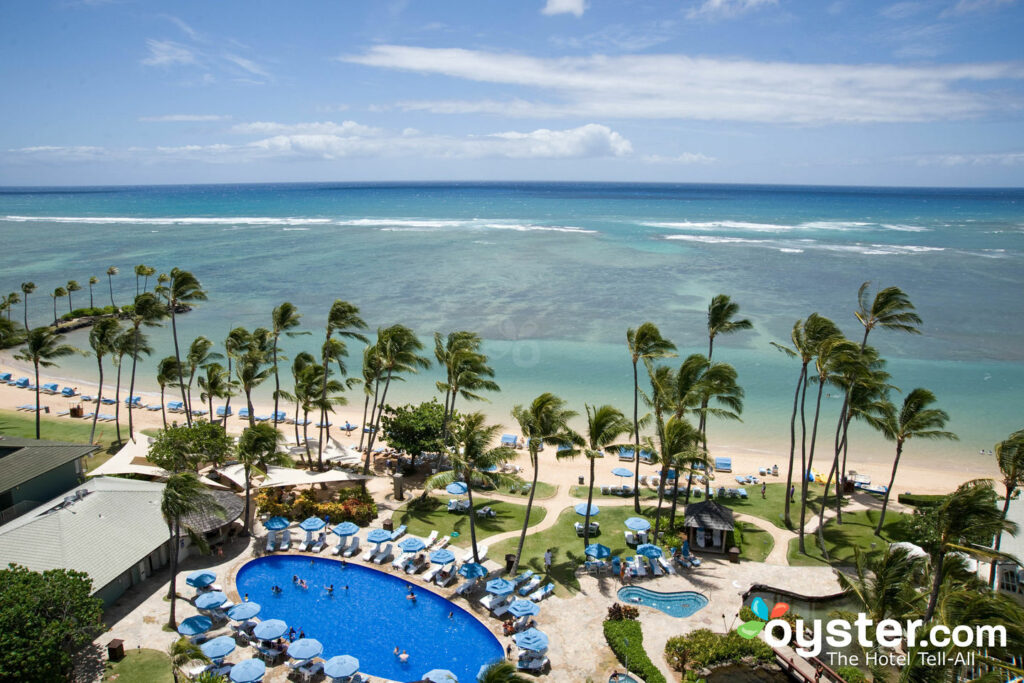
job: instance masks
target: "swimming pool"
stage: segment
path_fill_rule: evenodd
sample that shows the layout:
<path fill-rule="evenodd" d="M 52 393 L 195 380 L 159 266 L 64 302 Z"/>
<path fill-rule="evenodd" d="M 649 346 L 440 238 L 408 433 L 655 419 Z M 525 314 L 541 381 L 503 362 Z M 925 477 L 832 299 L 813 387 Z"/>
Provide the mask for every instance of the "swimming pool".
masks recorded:
<path fill-rule="evenodd" d="M 666 593 L 654 591 L 638 586 L 627 586 L 620 589 L 617 594 L 620 600 L 629 604 L 640 604 L 657 609 L 671 616 L 681 618 L 690 616 L 704 607 L 708 604 L 708 599 L 702 594 L 690 591 Z"/>
<path fill-rule="evenodd" d="M 360 672 L 393 680 L 417 680 L 422 673 L 435 668 L 450 669 L 462 680 L 474 681 L 479 668 L 505 655 L 501 643 L 481 622 L 460 607 L 410 581 L 352 563 L 343 567 L 339 561 L 314 557 L 276 555 L 252 560 L 237 571 L 236 582 L 237 593 L 261 604 L 260 619 L 283 619 L 289 626 L 323 642 L 323 659 L 347 653 L 360 659 Z M 409 652 L 408 661 L 403 663 L 394 654 L 395 647 Z M 306 581 L 308 588 L 303 590 L 292 582 L 293 574 Z M 411 582 L 417 598 L 415 602 L 407 600 L 408 586 Z M 271 589 L 275 584 L 283 590 L 276 595 Z M 333 596 L 325 588 L 332 583 L 334 587 Z"/>

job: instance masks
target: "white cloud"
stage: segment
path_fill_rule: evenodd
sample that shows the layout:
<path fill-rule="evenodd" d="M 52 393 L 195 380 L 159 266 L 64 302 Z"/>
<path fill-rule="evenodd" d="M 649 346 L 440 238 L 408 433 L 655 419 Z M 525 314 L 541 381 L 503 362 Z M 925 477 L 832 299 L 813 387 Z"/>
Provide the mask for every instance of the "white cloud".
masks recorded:
<path fill-rule="evenodd" d="M 197 54 L 189 47 L 173 41 L 163 41 L 152 39 L 147 39 L 147 46 L 149 50 L 149 56 L 142 60 L 143 64 L 150 66 L 165 66 L 197 64 Z"/>
<path fill-rule="evenodd" d="M 893 122 L 967 119 L 1019 106 L 1019 100 L 1003 92 L 988 94 L 978 86 L 990 82 L 1024 79 L 1024 63 L 974 63 L 921 66 L 808 64 L 697 57 L 676 54 L 608 56 L 551 59 L 472 50 L 379 45 L 360 55 L 340 57 L 345 62 L 548 91 L 556 100 L 548 103 L 515 98 L 508 102 L 449 100 L 404 102 L 401 107 L 446 113 L 477 111 L 524 117 L 639 118 L 716 120 L 782 123 Z"/>
<path fill-rule="evenodd" d="M 345 121 L 339 124 L 331 121 L 288 124 L 262 121 L 236 124 L 231 128 L 232 132 L 241 134 L 272 135 L 316 134 L 349 137 L 353 136 L 364 137 L 378 134 L 380 130 L 351 121 Z"/>
<path fill-rule="evenodd" d="M 233 54 L 224 54 L 224 59 L 240 68 L 247 73 L 269 80 L 274 79 L 271 75 L 259 65 L 249 59 Z"/>
<path fill-rule="evenodd" d="M 623 156 L 631 154 L 633 150 L 630 142 L 619 134 L 605 126 L 591 123 L 574 129 L 560 130 L 539 129 L 528 133 L 512 132 L 496 133 L 479 142 L 474 141 L 475 145 L 481 145 L 487 156 L 505 156 L 511 158 L 569 158 Z"/>
<path fill-rule="evenodd" d="M 580 18 L 583 15 L 586 8 L 585 0 L 546 0 L 546 4 L 541 11 L 543 15 L 554 15 L 568 13 Z"/>
<path fill-rule="evenodd" d="M 943 166 L 947 167 L 966 166 L 1011 166 L 1024 165 L 1024 152 L 1008 153 L 972 153 L 925 155 L 910 158 L 919 166 Z"/>
<path fill-rule="evenodd" d="M 185 22 L 179 18 L 172 15 L 161 15 L 166 19 L 174 24 L 187 36 L 194 41 L 199 41 L 201 38 L 198 32 Z"/>
<path fill-rule="evenodd" d="M 229 115 L 214 115 L 192 114 L 167 114 L 169 115 L 149 116 L 138 117 L 140 122 L 209 122 L 229 120 L 233 117 Z"/>
<path fill-rule="evenodd" d="M 1014 4 L 1018 1 L 1016 0 L 959 0 L 957 4 L 943 12 L 943 16 L 952 16 L 965 14 L 982 11 L 994 10 Z"/>
<path fill-rule="evenodd" d="M 689 10 L 687 14 L 688 18 L 724 19 L 733 18 L 760 7 L 777 4 L 778 0 L 705 0 L 699 6 Z"/>
<path fill-rule="evenodd" d="M 884 7 L 879 10 L 879 14 L 886 18 L 896 20 L 906 19 L 922 12 L 926 7 L 925 3 L 917 1 L 902 1 Z"/>
<path fill-rule="evenodd" d="M 711 164 L 718 160 L 714 157 L 699 153 L 686 152 L 681 154 L 673 156 L 651 155 L 647 155 L 643 157 L 643 161 L 650 163 L 656 163 L 686 165 Z"/>

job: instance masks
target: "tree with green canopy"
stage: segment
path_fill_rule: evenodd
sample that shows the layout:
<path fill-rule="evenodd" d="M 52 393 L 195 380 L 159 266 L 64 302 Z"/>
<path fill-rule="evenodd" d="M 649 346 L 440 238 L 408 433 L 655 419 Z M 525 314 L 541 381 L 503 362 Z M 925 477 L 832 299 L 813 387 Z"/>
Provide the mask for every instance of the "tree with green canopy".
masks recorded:
<path fill-rule="evenodd" d="M 283 356 L 279 357 L 279 341 L 282 334 L 288 337 L 294 337 L 299 335 L 312 334 L 307 331 L 303 332 L 294 330 L 300 325 L 301 315 L 293 304 L 289 302 L 284 302 L 273 309 L 271 330 L 272 338 L 272 363 L 275 382 L 274 401 L 274 410 L 272 418 L 274 427 L 278 425 L 279 401 L 281 394 L 281 389 L 279 375 L 279 360 L 288 360 Z"/>
<path fill-rule="evenodd" d="M 617 442 L 624 435 L 628 435 L 632 430 L 632 424 L 621 411 L 611 405 L 593 406 L 585 404 L 585 410 L 587 421 L 584 446 L 580 448 L 570 448 L 568 458 L 582 453 L 588 460 L 589 468 L 587 507 L 584 523 L 584 549 L 589 545 L 590 533 L 590 514 L 593 498 L 596 459 L 602 456 L 605 451 L 617 452 L 623 444 Z"/>
<path fill-rule="evenodd" d="M 72 295 L 74 292 L 81 291 L 82 288 L 78 282 L 74 280 L 69 280 L 66 285 L 66 290 L 69 302 L 69 313 L 73 312 Z"/>
<path fill-rule="evenodd" d="M 368 344 L 368 340 L 359 330 L 366 329 L 366 324 L 360 316 L 358 308 L 350 303 L 342 300 L 335 300 L 328 314 L 324 344 L 321 348 L 323 377 L 321 385 L 321 416 L 318 441 L 318 453 L 323 453 L 323 445 L 324 431 L 327 421 L 326 406 L 327 393 L 329 386 L 328 374 L 330 370 L 330 359 L 327 354 L 332 350 L 331 340 L 335 334 L 344 339 L 356 339 Z M 339 357 L 347 352 L 343 346 L 340 352 L 332 352 L 335 356 Z"/>
<path fill-rule="evenodd" d="M 25 339 L 25 345 L 14 355 L 14 359 L 32 363 L 34 368 L 35 388 L 35 424 L 36 439 L 40 439 L 41 422 L 40 417 L 40 367 L 53 367 L 57 365 L 56 359 L 69 356 L 80 352 L 75 347 L 61 343 L 63 335 L 55 332 L 48 327 L 38 327 L 29 331 Z"/>
<path fill-rule="evenodd" d="M 132 365 L 129 390 L 129 396 L 134 396 L 137 361 L 142 352 L 142 343 L 144 338 L 140 330 L 141 327 L 158 327 L 169 314 L 166 307 L 157 296 L 151 293 L 144 293 L 136 296 L 130 315 L 133 339 Z M 129 429 L 129 438 L 134 439 L 133 424 L 133 412 L 134 404 L 129 402 L 128 407 Z"/>
<path fill-rule="evenodd" d="M 186 394 L 185 383 L 185 372 L 186 366 L 182 365 L 176 322 L 176 314 L 180 306 L 194 306 L 197 302 L 207 300 L 207 295 L 197 278 L 190 272 L 175 267 L 169 275 L 161 274 L 158 278 L 157 294 L 164 296 L 171 316 L 173 338 L 175 350 L 175 356 L 180 370 L 178 380 L 182 401 L 186 408 L 186 422 L 191 426 L 192 420 L 189 398 Z"/>
<path fill-rule="evenodd" d="M 28 323 L 27 313 L 28 295 L 32 293 L 36 290 L 36 286 L 34 282 L 29 281 L 27 282 L 22 282 L 20 288 L 23 295 L 24 313 L 24 327 L 26 331 L 30 329 Z"/>
<path fill-rule="evenodd" d="M 278 450 L 278 446 L 282 439 L 280 432 L 270 424 L 264 422 L 245 429 L 239 438 L 236 453 L 237 459 L 244 469 L 245 486 L 244 531 L 249 534 L 251 526 L 251 481 L 253 476 L 265 474 L 269 466 L 289 467 L 292 463 L 288 455 Z"/>
<path fill-rule="evenodd" d="M 172 424 L 160 432 L 150 444 L 147 459 L 153 464 L 169 472 L 197 472 L 204 464 L 211 464 L 216 467 L 222 465 L 233 451 L 234 441 L 220 426 L 204 420 L 197 420 L 191 425 Z"/>
<path fill-rule="evenodd" d="M 626 334 L 627 346 L 631 356 L 633 372 L 634 385 L 633 426 L 635 467 L 634 478 L 634 511 L 640 513 L 639 490 L 640 421 L 638 411 L 640 390 L 638 376 L 638 363 L 642 360 L 648 368 L 654 360 L 661 358 L 674 357 L 676 347 L 671 341 L 663 337 L 655 324 L 651 322 L 645 322 L 637 328 L 629 328 Z"/>
<path fill-rule="evenodd" d="M 157 366 L 157 371 L 156 380 L 160 388 L 160 400 L 162 421 L 164 429 L 167 428 L 165 392 L 167 386 L 178 383 L 181 374 L 180 365 L 176 357 L 172 356 L 168 356 L 161 360 Z"/>
<path fill-rule="evenodd" d="M 114 301 L 113 293 L 112 288 L 112 277 L 119 274 L 119 270 L 117 266 L 111 266 L 107 269 L 106 273 L 108 277 L 108 283 L 110 294 L 111 305 L 116 309 L 117 307 Z"/>
<path fill-rule="evenodd" d="M 383 435 L 390 447 L 410 454 L 415 465 L 415 458 L 422 453 L 440 453 L 444 447 L 444 429 L 445 411 L 443 406 L 434 399 L 431 401 L 395 407 L 388 406 L 383 411 L 381 419 L 381 427 Z"/>
<path fill-rule="evenodd" d="M 118 339 L 122 333 L 121 325 L 117 318 L 109 318 L 105 317 L 96 321 L 90 330 L 89 339 L 90 346 L 98 364 L 98 385 L 96 401 L 96 409 L 93 413 L 89 442 L 95 443 L 95 434 L 99 411 L 103 394 L 104 376 L 103 360 L 105 356 L 113 353 Z"/>

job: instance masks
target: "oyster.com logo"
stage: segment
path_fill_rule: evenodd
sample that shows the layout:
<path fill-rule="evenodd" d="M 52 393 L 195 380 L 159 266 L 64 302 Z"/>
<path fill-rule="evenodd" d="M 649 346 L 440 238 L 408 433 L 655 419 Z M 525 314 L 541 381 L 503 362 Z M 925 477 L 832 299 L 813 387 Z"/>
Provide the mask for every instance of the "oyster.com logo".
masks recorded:
<path fill-rule="evenodd" d="M 755 615 L 759 619 L 744 622 L 739 625 L 736 630 L 739 635 L 747 639 L 753 639 L 759 635 L 769 621 L 780 618 L 788 612 L 790 606 L 786 603 L 777 603 L 769 610 L 764 600 L 759 597 L 755 597 L 750 606 Z"/>

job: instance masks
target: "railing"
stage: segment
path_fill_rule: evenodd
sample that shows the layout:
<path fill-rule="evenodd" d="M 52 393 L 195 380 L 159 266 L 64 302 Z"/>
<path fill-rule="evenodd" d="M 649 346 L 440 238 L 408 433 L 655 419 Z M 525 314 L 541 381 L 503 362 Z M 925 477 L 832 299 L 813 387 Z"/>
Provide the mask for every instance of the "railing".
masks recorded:
<path fill-rule="evenodd" d="M 26 500 L 18 503 L 0 512 L 0 525 L 5 524 L 15 519 L 25 513 L 39 506 L 41 503 L 37 501 L 30 501 Z"/>
<path fill-rule="evenodd" d="M 847 683 L 840 675 L 815 657 L 807 659 L 801 657 L 789 648 L 773 648 L 777 660 L 784 671 L 806 683 L 817 683 L 822 681 L 834 683 Z"/>

